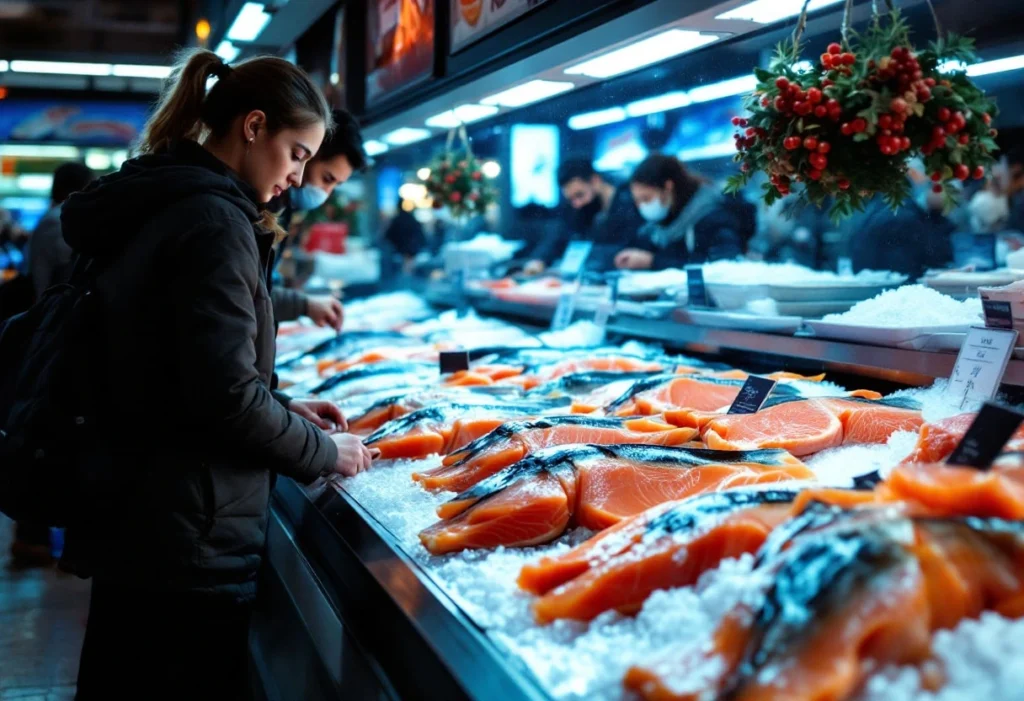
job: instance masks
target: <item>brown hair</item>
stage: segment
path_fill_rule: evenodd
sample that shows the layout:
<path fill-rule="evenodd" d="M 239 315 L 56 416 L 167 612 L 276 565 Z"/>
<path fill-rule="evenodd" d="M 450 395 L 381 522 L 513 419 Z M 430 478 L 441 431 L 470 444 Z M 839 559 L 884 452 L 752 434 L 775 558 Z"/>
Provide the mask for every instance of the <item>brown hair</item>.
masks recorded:
<path fill-rule="evenodd" d="M 683 165 L 677 158 L 659 153 L 650 155 L 638 165 L 631 177 L 630 183 L 641 184 L 660 189 L 664 189 L 666 182 L 672 182 L 674 186 L 674 191 L 668 219 L 673 221 L 685 207 L 704 182 L 701 178 L 689 173 Z"/>

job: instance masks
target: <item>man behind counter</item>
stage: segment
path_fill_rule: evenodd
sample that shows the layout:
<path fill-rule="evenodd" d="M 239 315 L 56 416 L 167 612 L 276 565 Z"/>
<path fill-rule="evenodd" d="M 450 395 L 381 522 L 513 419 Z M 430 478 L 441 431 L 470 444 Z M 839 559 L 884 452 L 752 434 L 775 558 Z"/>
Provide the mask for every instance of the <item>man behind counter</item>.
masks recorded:
<path fill-rule="evenodd" d="M 589 161 L 580 159 L 567 161 L 560 166 L 557 175 L 562 194 L 574 213 L 573 220 L 561 236 L 548 238 L 539 242 L 523 271 L 528 274 L 539 274 L 564 253 L 569 243 L 574 240 L 589 240 L 595 244 L 588 261 L 588 268 L 605 271 L 614 269 L 614 257 L 618 252 L 635 244 L 637 232 L 644 223 L 634 203 L 628 185 L 615 186 L 595 170 Z"/>
<path fill-rule="evenodd" d="M 324 204 L 337 186 L 345 182 L 357 171 L 363 170 L 368 164 L 358 123 L 346 110 L 338 109 L 333 111 L 335 130 L 326 136 L 318 152 L 305 168 L 301 187 L 288 190 L 268 204 L 268 210 L 277 212 L 280 226 L 287 232 L 293 212 L 315 210 Z M 310 296 L 277 283 L 272 290 L 273 309 L 276 322 L 292 321 L 303 315 L 309 316 L 318 326 L 329 326 L 340 330 L 343 322 L 343 309 L 340 301 L 332 296 Z M 277 260 L 281 259 L 284 249 L 293 243 L 286 240 L 281 246 Z"/>

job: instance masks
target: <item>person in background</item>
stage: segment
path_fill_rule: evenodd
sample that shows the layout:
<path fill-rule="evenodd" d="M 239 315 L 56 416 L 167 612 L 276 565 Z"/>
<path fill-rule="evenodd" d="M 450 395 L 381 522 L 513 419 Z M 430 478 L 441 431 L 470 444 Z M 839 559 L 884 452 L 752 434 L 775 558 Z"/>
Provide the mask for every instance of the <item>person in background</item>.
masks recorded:
<path fill-rule="evenodd" d="M 266 544 L 270 490 L 279 474 L 306 484 L 331 474 L 353 475 L 368 468 L 373 456 L 356 436 L 342 432 L 346 420 L 330 402 L 292 400 L 274 390 L 275 331 L 270 292 L 274 240 L 283 233 L 265 203 L 302 182 L 303 172 L 331 126 L 331 111 L 319 90 L 299 68 L 278 57 L 254 57 L 231 67 L 209 50 L 186 51 L 174 69 L 137 148 L 140 155 L 63 204 L 61 219 L 65 239 L 76 253 L 98 263 L 94 290 L 106 324 L 96 329 L 96 409 L 88 454 L 81 457 L 109 487 L 91 499 L 92 518 L 67 530 L 62 567 L 94 579 L 78 682 L 78 700 L 109 699 L 139 694 L 167 699 L 204 698 L 239 699 L 249 696 L 248 641 L 250 614 Z"/>
<path fill-rule="evenodd" d="M 644 223 L 633 202 L 627 185 L 617 187 L 597 172 L 588 160 L 568 160 L 559 167 L 557 177 L 563 196 L 570 206 L 573 214 L 568 230 L 561 236 L 548 237 L 538 244 L 524 268 L 525 274 L 539 274 L 563 254 L 571 240 L 590 240 L 594 245 L 587 268 L 601 270 L 612 269 L 614 253 L 635 241 L 638 230 Z"/>
<path fill-rule="evenodd" d="M 368 163 L 358 122 L 350 113 L 342 109 L 335 109 L 332 114 L 335 126 L 306 168 L 301 186 L 287 191 L 272 200 L 268 205 L 269 210 L 277 213 L 282 229 L 289 230 L 293 214 L 297 211 L 312 211 L 324 205 L 337 186 L 345 182 L 356 172 L 364 170 Z M 310 317 L 318 326 L 329 326 L 340 331 L 343 321 L 343 308 L 341 302 L 331 295 L 309 296 L 299 290 L 285 288 L 279 283 L 272 294 L 275 316 L 277 323 L 294 320 L 304 315 Z M 295 254 L 296 238 L 290 236 L 280 246 L 278 260 Z"/>
<path fill-rule="evenodd" d="M 61 206 L 72 193 L 85 189 L 95 178 L 95 173 L 84 164 L 77 162 L 69 162 L 61 165 L 54 172 L 51 193 L 51 207 L 39 221 L 35 230 L 29 240 L 28 249 L 28 267 L 37 300 L 41 296 L 43 291 L 57 282 L 67 279 L 72 252 L 62 237 L 60 220 Z"/>
<path fill-rule="evenodd" d="M 652 154 L 640 164 L 631 177 L 630 186 L 635 203 L 646 224 L 640 231 L 637 245 L 623 249 L 615 257 L 616 268 L 632 270 L 656 270 L 740 257 L 745 253 L 747 242 L 756 234 L 756 208 L 741 198 L 723 196 L 718 189 L 689 173 L 677 158 L 660 154 Z"/>
<path fill-rule="evenodd" d="M 396 254 L 400 255 L 403 261 L 403 268 L 405 272 L 409 272 L 412 262 L 420 251 L 424 250 L 427 243 L 423 225 L 413 216 L 411 203 L 404 200 L 399 203 L 396 214 L 392 219 L 384 233 L 384 237 Z"/>

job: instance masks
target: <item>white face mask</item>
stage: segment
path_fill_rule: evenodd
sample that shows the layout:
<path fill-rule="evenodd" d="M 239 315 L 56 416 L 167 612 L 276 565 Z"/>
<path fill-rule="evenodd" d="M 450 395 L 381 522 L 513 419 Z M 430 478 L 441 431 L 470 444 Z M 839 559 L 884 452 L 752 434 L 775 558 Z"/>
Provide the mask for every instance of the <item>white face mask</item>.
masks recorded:
<path fill-rule="evenodd" d="M 668 216 L 670 209 L 669 205 L 665 204 L 660 198 L 656 198 L 649 201 L 638 204 L 637 207 L 640 214 L 646 221 L 656 223 L 664 221 Z"/>

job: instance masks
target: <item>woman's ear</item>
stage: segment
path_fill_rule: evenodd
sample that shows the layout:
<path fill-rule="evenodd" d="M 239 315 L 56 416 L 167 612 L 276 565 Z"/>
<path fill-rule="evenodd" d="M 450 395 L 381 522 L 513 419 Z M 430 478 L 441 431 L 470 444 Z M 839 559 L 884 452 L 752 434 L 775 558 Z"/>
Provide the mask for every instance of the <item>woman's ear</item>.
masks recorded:
<path fill-rule="evenodd" d="M 245 118 L 243 125 L 243 134 L 246 142 L 252 143 L 261 133 L 266 132 L 266 114 L 261 110 L 252 110 Z"/>

